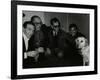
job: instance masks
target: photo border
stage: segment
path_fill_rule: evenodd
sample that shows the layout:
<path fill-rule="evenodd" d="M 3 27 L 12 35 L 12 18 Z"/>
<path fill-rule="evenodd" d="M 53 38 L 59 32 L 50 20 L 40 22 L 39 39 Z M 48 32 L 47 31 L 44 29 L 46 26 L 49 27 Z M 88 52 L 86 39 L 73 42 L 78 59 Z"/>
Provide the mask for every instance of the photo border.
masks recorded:
<path fill-rule="evenodd" d="M 25 1 L 11 1 L 11 77 L 12 79 L 16 79 L 31 78 L 38 78 L 47 77 L 51 77 L 66 76 L 71 76 L 80 75 L 84 75 L 97 74 L 97 6 L 95 5 L 88 5 L 72 4 L 56 3 L 41 2 Z M 31 75 L 33 74 L 29 75 L 17 75 L 17 5 L 31 5 L 42 6 L 57 7 L 62 7 L 67 8 L 65 7 L 69 8 L 67 7 L 72 8 L 77 8 L 90 9 L 94 9 L 94 20 L 95 18 L 94 23 L 94 27 L 95 25 L 94 32 L 94 39 L 95 37 L 94 42 L 94 54 L 95 52 L 94 59 L 95 59 L 94 62 L 95 62 L 94 65 L 94 69 L 95 67 L 94 71 L 77 72 L 58 73 L 42 74 Z"/>

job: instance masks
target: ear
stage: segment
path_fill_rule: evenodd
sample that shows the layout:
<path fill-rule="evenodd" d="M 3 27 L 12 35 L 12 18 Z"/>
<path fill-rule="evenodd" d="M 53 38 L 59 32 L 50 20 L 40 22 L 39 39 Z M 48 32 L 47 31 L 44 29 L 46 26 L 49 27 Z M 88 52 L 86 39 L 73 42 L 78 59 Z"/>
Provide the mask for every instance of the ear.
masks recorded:
<path fill-rule="evenodd" d="M 85 46 L 88 46 L 88 41 L 85 37 Z"/>

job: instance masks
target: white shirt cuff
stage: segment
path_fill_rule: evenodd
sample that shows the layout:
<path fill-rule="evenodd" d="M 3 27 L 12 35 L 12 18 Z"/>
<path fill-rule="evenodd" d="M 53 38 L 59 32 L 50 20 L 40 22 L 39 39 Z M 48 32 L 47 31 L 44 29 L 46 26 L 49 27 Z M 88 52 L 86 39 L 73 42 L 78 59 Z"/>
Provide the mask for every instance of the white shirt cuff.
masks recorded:
<path fill-rule="evenodd" d="M 24 52 L 24 59 L 28 59 L 26 58 L 28 57 L 26 52 Z"/>

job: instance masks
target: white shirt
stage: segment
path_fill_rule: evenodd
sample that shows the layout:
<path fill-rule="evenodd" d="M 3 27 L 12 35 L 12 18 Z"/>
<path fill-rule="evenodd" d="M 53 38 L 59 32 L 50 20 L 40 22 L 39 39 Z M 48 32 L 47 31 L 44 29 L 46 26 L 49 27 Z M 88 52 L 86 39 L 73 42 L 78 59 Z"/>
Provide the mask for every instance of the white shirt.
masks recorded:
<path fill-rule="evenodd" d="M 57 34 L 58 32 L 53 30 L 53 36 L 57 36 Z"/>
<path fill-rule="evenodd" d="M 29 38 L 27 38 L 27 37 L 23 32 L 23 36 L 25 44 L 26 50 L 28 50 L 28 44 Z"/>
<path fill-rule="evenodd" d="M 35 57 L 36 61 L 39 55 L 36 55 L 36 51 L 32 51 L 32 53 L 30 53 L 24 52 L 24 59 L 27 59 L 28 56 L 30 56 Z M 25 44 L 26 50 L 28 50 L 28 49 L 29 44 L 28 46 L 29 37 L 28 39 L 27 37 L 23 32 L 23 36 Z M 34 56 L 33 55 L 34 53 Z"/>
<path fill-rule="evenodd" d="M 28 49 L 28 44 L 29 38 L 27 38 L 27 37 L 23 32 L 24 43 L 25 41 L 25 47 L 27 51 Z M 24 55 L 24 59 L 27 59 L 27 53 L 25 51 Z"/>

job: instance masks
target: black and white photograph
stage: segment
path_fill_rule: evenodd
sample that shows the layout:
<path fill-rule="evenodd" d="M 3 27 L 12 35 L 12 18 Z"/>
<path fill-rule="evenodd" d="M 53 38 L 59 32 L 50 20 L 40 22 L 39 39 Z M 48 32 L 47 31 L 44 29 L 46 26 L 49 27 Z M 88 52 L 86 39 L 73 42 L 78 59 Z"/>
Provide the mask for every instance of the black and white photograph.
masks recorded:
<path fill-rule="evenodd" d="M 83 14 L 65 13 L 47 12 L 29 11 L 24 11 L 22 12 L 23 16 L 23 28 L 22 32 L 23 44 L 23 68 L 32 68 L 37 67 L 35 68 L 42 67 L 51 67 L 68 66 L 89 66 L 89 60 L 90 62 L 89 56 L 90 58 L 89 37 L 89 14 Z"/>
<path fill-rule="evenodd" d="M 16 78 L 15 75 L 17 75 L 17 78 L 25 78 L 30 77 L 34 78 L 39 77 L 52 77 L 51 74 L 54 76 L 73 75 L 86 74 L 96 74 L 96 64 L 97 66 L 96 57 L 97 53 L 96 52 L 96 25 L 96 6 L 91 6 L 67 4 L 48 3 L 28 2 L 28 3 L 23 1 L 21 2 L 14 2 L 13 0 L 12 5 L 12 15 L 13 13 L 12 22 L 12 34 L 13 40 L 12 45 L 13 43 L 14 50 L 12 50 L 12 57 L 13 55 L 12 62 L 12 68 L 13 66 L 12 73 L 12 78 Z"/>

